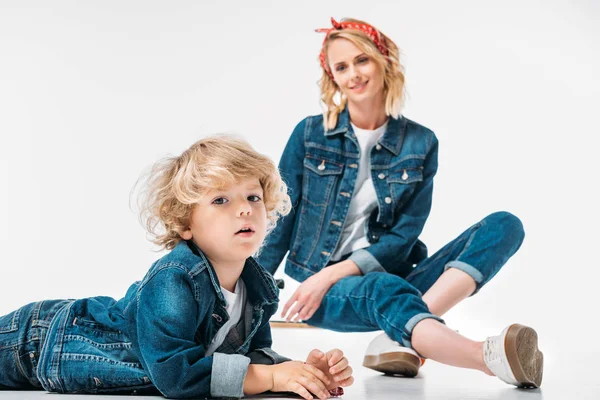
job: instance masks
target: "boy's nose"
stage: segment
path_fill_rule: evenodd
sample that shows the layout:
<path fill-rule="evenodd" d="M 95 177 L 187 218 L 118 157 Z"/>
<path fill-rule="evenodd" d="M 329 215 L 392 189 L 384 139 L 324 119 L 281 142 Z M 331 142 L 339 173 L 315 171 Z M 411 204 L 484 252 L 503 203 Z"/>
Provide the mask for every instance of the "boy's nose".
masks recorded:
<path fill-rule="evenodd" d="M 240 217 L 245 216 L 250 216 L 251 214 L 251 208 L 249 203 L 245 201 L 242 201 L 240 205 L 238 210 L 238 214 Z"/>

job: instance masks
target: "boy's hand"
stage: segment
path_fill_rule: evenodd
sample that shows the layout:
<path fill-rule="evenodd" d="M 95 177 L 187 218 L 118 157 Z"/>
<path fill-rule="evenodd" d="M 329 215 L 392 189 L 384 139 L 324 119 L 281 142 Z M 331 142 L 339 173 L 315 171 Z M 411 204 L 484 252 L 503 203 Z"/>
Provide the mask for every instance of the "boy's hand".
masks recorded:
<path fill-rule="evenodd" d="M 347 387 L 353 384 L 354 380 L 352 373 L 353 371 L 342 351 L 338 349 L 334 349 L 324 353 L 314 348 L 309 354 L 306 360 L 306 363 L 314 366 L 326 374 L 327 378 L 332 381 L 327 386 L 327 390 L 332 390 L 338 387 Z"/>
<path fill-rule="evenodd" d="M 330 379 L 318 368 L 313 365 L 296 361 L 289 361 L 277 365 L 273 365 L 273 386 L 271 391 L 278 392 L 295 392 L 307 400 L 312 400 L 314 395 L 321 399 L 326 399 L 331 396 L 325 385 L 330 384 Z"/>

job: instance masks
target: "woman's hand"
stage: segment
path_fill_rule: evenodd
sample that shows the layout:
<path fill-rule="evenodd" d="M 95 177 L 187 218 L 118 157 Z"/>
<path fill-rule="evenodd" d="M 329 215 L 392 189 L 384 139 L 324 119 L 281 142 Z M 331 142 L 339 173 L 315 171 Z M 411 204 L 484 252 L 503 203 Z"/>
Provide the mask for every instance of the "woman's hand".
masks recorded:
<path fill-rule="evenodd" d="M 326 386 L 328 390 L 333 390 L 339 387 L 347 387 L 353 384 L 354 378 L 352 375 L 353 371 L 342 351 L 338 349 L 334 349 L 324 353 L 315 348 L 309 354 L 305 363 L 315 366 L 324 373 L 331 382 Z"/>
<path fill-rule="evenodd" d="M 331 280 L 329 267 L 322 270 L 308 278 L 298 287 L 292 296 L 285 305 L 281 316 L 288 322 L 292 321 L 307 320 L 312 316 L 319 307 L 325 294 L 329 291 L 334 282 Z"/>
<path fill-rule="evenodd" d="M 330 397 L 329 391 L 326 386 L 332 383 L 322 370 L 311 364 L 298 361 L 290 361 L 272 366 L 273 370 L 272 375 L 273 383 L 271 391 L 276 392 L 294 392 L 301 396 L 307 400 L 312 400 L 314 395 L 321 399 L 326 399 Z"/>
<path fill-rule="evenodd" d="M 347 276 L 354 275 L 360 275 L 360 271 L 356 264 L 352 261 L 347 259 L 338 263 L 328 266 L 305 280 L 296 290 L 292 296 L 285 305 L 281 315 L 288 322 L 292 321 L 307 320 L 312 317 L 321 304 L 323 298 L 330 288 L 339 280 Z"/>

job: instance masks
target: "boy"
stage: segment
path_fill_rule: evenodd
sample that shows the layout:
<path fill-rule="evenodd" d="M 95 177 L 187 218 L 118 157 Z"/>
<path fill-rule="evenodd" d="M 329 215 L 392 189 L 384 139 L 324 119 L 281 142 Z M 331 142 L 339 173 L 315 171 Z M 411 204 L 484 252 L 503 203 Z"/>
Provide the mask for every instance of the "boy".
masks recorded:
<path fill-rule="evenodd" d="M 155 243 L 171 251 L 153 264 L 143 280 L 133 284 L 123 299 L 116 301 L 108 296 L 75 300 L 55 300 L 32 303 L 0 319 L 0 389 L 42 388 L 50 392 L 67 393 L 159 393 L 172 398 L 201 397 L 240 397 L 270 390 L 295 392 L 307 399 L 329 397 L 329 390 L 353 384 L 352 370 L 342 352 L 336 349 L 326 354 L 313 350 L 306 363 L 289 360 L 272 351 L 269 318 L 277 309 L 278 291 L 272 277 L 251 256 L 257 252 L 279 217 L 289 212 L 289 196 L 276 168 L 270 159 L 254 151 L 245 141 L 223 136 L 201 139 L 178 157 L 169 158 L 157 163 L 152 170 L 142 197 L 142 216 Z"/>

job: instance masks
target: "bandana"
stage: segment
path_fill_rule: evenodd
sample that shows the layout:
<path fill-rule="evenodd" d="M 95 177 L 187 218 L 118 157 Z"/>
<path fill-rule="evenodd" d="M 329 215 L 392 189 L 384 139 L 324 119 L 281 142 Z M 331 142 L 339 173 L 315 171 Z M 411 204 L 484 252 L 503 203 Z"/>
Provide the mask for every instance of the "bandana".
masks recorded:
<path fill-rule="evenodd" d="M 333 75 L 326 63 L 325 44 L 329 36 L 333 32 L 348 29 L 353 29 L 362 31 L 370 38 L 384 56 L 388 56 L 388 50 L 382 43 L 379 32 L 372 26 L 366 23 L 344 22 L 337 22 L 332 16 L 331 21 L 333 28 L 328 28 L 316 29 L 317 32 L 326 34 L 319 57 L 321 65 L 328 75 L 333 79 Z"/>

